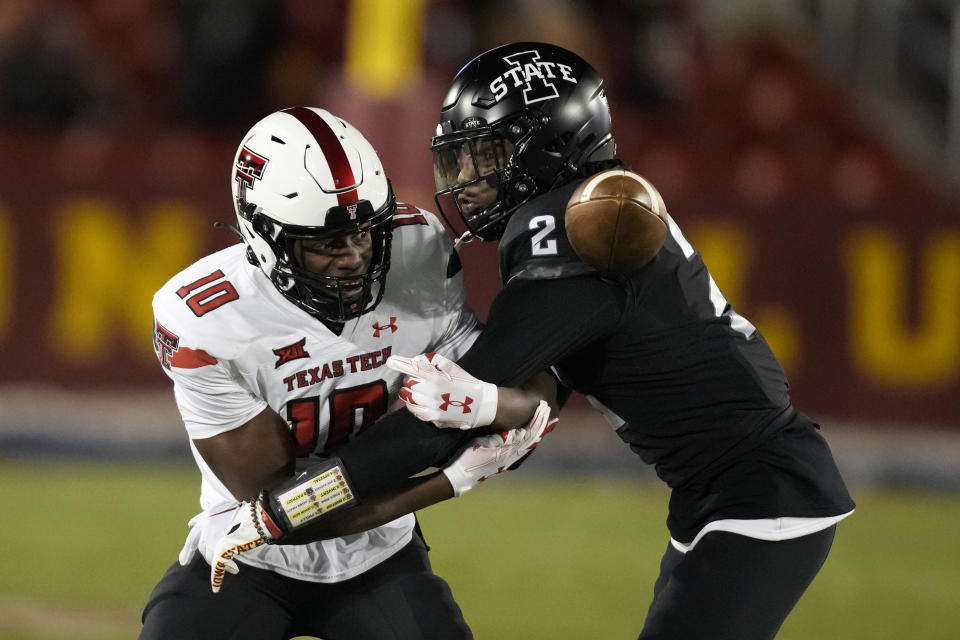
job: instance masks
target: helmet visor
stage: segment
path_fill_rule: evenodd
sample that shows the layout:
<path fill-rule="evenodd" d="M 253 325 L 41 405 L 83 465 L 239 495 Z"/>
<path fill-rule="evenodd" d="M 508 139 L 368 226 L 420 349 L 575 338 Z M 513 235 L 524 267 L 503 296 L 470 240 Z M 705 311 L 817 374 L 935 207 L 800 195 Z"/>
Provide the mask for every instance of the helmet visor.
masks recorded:
<path fill-rule="evenodd" d="M 504 172 L 509 165 L 514 146 L 510 141 L 489 130 L 471 131 L 469 137 L 461 133 L 435 138 L 432 148 L 434 156 L 435 198 L 440 212 L 458 236 L 464 227 L 476 236 L 483 237 L 482 231 L 490 221 L 491 213 L 499 209 L 500 190 Z M 458 217 L 463 224 L 455 224 Z"/>
<path fill-rule="evenodd" d="M 432 147 L 434 158 L 434 174 L 437 192 L 449 190 L 463 185 L 484 180 L 505 168 L 513 150 L 513 144 L 501 136 L 490 132 L 468 137 L 452 136 L 446 141 L 438 140 Z"/>

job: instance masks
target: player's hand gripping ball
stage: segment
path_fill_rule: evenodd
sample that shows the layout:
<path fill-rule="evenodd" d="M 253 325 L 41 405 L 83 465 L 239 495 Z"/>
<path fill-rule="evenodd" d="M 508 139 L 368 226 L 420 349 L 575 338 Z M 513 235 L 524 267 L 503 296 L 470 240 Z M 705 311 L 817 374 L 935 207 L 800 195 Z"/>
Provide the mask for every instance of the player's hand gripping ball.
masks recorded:
<path fill-rule="evenodd" d="M 667 235 L 666 207 L 657 189 L 648 181 L 635 173 L 624 170 L 607 170 L 589 177 L 578 186 L 568 202 L 565 215 L 566 234 L 574 250 L 583 262 L 605 274 L 617 275 L 629 272 L 649 263 L 660 249 Z"/>

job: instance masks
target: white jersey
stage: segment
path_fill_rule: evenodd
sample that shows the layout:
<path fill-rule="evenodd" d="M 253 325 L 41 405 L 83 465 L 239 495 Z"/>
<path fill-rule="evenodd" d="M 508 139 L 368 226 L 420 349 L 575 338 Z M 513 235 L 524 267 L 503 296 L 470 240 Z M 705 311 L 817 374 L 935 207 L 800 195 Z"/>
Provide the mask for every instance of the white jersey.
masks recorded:
<path fill-rule="evenodd" d="M 355 432 L 395 406 L 402 375 L 384 366 L 390 354 L 409 356 L 434 351 L 456 360 L 479 334 L 479 324 L 466 303 L 461 270 L 447 277 L 453 246 L 433 214 L 400 204 L 394 225 L 390 268 L 382 301 L 373 311 L 347 323 L 340 336 L 283 297 L 259 268 L 248 263 L 243 243 L 204 257 L 171 279 L 154 295 L 154 346 L 166 373 L 173 379 L 176 400 L 190 440 L 208 438 L 240 427 L 269 406 L 287 421 L 296 438 L 299 471 L 347 440 Z M 391 556 L 411 539 L 415 519 L 411 513 L 378 528 L 355 535 L 303 545 L 267 545 L 239 556 L 241 562 L 295 578 L 317 582 L 336 582 L 349 579 Z M 191 450 L 202 475 L 200 503 L 203 510 L 190 524 L 201 529 L 199 550 L 210 563 L 210 548 L 231 524 L 238 501 L 210 470 L 191 442 Z"/>

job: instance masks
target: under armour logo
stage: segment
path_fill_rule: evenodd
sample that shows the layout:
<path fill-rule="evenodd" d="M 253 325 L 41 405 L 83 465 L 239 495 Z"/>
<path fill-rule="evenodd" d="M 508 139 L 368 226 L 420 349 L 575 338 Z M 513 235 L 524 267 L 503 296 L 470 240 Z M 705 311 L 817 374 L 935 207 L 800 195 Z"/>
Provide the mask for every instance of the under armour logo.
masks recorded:
<path fill-rule="evenodd" d="M 398 327 L 396 324 L 397 317 L 390 317 L 389 323 L 384 326 L 380 325 L 379 321 L 375 322 L 371 325 L 374 330 L 373 337 L 378 338 L 382 336 L 380 332 L 389 329 L 391 334 L 397 331 Z"/>
<path fill-rule="evenodd" d="M 462 413 L 464 414 L 473 412 L 472 411 L 469 406 L 474 402 L 473 398 L 466 396 L 464 401 L 450 400 L 450 393 L 445 393 L 440 396 L 444 402 L 439 407 L 440 410 L 447 411 L 450 406 L 462 408 Z"/>

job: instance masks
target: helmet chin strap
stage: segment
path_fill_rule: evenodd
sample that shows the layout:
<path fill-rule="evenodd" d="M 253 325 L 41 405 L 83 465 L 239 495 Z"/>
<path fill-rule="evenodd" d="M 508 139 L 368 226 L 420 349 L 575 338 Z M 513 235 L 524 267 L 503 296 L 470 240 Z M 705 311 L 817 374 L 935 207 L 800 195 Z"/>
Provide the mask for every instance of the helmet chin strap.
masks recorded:
<path fill-rule="evenodd" d="M 483 232 L 494 224 L 500 224 L 503 220 L 498 220 L 492 223 L 488 221 L 487 223 L 482 225 L 475 231 L 470 230 L 469 225 L 462 235 L 455 241 L 454 246 L 455 250 L 464 244 L 471 242 L 475 240 L 484 241 Z M 488 206 L 484 211 L 488 211 L 489 215 L 493 215 L 499 212 L 503 208 L 501 203 L 497 201 Z M 463 222 L 467 223 L 465 217 Z"/>
<path fill-rule="evenodd" d="M 477 239 L 476 235 L 468 229 L 459 237 L 454 241 L 454 251 L 459 250 L 460 246 L 471 242 Z M 482 177 L 482 179 L 490 188 L 499 189 L 500 185 L 499 172 L 494 172 Z M 499 202 L 495 202 L 489 207 L 500 206 Z"/>
<path fill-rule="evenodd" d="M 471 242 L 477 238 L 468 230 L 467 230 L 458 238 L 454 242 L 454 250 L 458 251 L 460 247 L 464 244 Z"/>
<path fill-rule="evenodd" d="M 234 225 L 219 221 L 213 223 L 214 227 L 218 229 L 225 229 L 233 231 L 235 233 L 243 240 L 243 236 L 240 230 Z"/>

